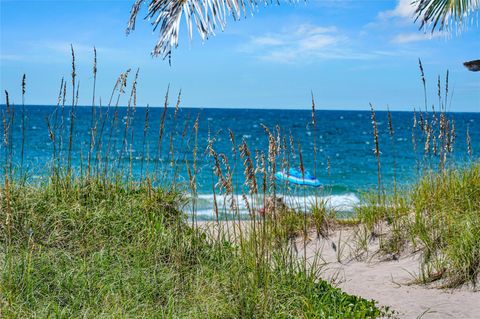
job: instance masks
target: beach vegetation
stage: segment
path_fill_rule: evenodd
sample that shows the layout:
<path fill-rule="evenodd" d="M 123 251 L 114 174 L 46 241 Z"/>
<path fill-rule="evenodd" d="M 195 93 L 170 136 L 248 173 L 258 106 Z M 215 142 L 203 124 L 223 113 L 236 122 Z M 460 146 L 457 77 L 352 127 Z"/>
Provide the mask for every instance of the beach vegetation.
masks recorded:
<path fill-rule="evenodd" d="M 75 179 L 67 184 L 55 179 L 38 186 L 11 184 L 8 193 L 2 188 L 0 217 L 3 222 L 0 239 L 0 261 L 1 313 L 3 318 L 28 317 L 131 317 L 220 318 L 288 318 L 293 317 L 330 318 L 376 318 L 382 313 L 373 302 L 345 294 L 321 279 L 314 269 L 306 271 L 292 258 L 286 258 L 287 250 L 268 248 L 268 262 L 255 249 L 261 247 L 260 230 L 254 244 L 253 233 L 245 237 L 242 245 L 233 245 L 221 237 L 211 242 L 201 228 L 192 228 L 182 210 L 185 200 L 178 192 L 150 186 L 146 183 L 132 187 L 103 179 Z"/>
<path fill-rule="evenodd" d="M 418 277 L 418 282 L 425 283 L 440 280 L 440 286 L 453 287 L 469 283 L 475 286 L 478 282 L 478 275 L 480 271 L 480 259 L 478 253 L 480 249 L 480 163 L 473 163 L 465 168 L 451 168 L 438 172 L 431 172 L 425 175 L 415 184 L 395 197 L 386 197 L 383 202 L 376 201 L 373 195 L 368 196 L 373 200 L 363 202 L 357 209 L 357 215 L 363 227 L 373 235 L 380 237 L 380 249 L 385 254 L 391 254 L 397 257 L 404 253 L 420 252 L 421 256 Z"/>
<path fill-rule="evenodd" d="M 62 79 L 56 105 L 52 114 L 46 118 L 45 134 L 49 136 L 51 156 L 46 172 L 34 181 L 28 177 L 28 170 L 20 169 L 15 150 L 29 138 L 17 132 L 16 106 L 12 105 L 6 91 L 2 115 L 3 132 L 2 155 L 3 177 L 0 186 L 0 315 L 4 318 L 33 317 L 71 317 L 260 318 L 376 318 L 390 313 L 389 308 L 381 308 L 372 300 L 346 294 L 322 278 L 317 259 L 307 260 L 304 248 L 309 229 L 316 226 L 318 234 L 327 235 L 327 222 L 333 215 L 323 202 L 316 202 L 312 220 L 307 201 L 301 201 L 301 208 L 292 208 L 278 201 L 274 175 L 278 158 L 299 158 L 293 152 L 301 146 L 289 149 L 278 128 L 269 133 L 269 149 L 265 152 L 251 150 L 246 140 L 237 141 L 230 131 L 234 159 L 215 151 L 213 140 L 205 151 L 198 148 L 199 116 L 181 126 L 177 117 L 181 94 L 177 96 L 173 117 L 166 116 L 169 99 L 168 89 L 158 128 L 152 126 L 148 107 L 143 122 L 143 140 L 134 140 L 133 124 L 136 108 L 137 71 L 130 86 L 131 69 L 119 75 L 106 106 L 96 102 L 95 85 L 92 94 L 91 118 L 87 143 L 78 143 L 76 116 L 79 90 L 76 78 L 75 53 L 72 46 L 72 66 L 71 93 L 67 89 L 68 81 Z M 198 219 L 198 154 L 206 154 L 211 161 L 214 200 L 212 228 Z M 140 174 L 134 173 L 132 147 L 135 142 L 141 145 Z M 246 180 L 239 186 L 231 175 L 243 165 Z M 239 212 L 240 200 L 244 203 L 250 218 L 246 223 Z M 157 133 L 157 145 L 150 145 L 145 135 Z M 126 116 L 121 118 L 119 109 L 123 98 L 126 102 Z M 187 173 L 187 182 L 179 182 L 180 170 Z M 171 131 L 166 131 L 166 120 L 175 122 Z M 174 138 L 182 145 L 183 149 L 175 149 Z M 78 158 L 76 150 L 78 144 L 83 145 Z M 96 51 L 93 72 L 96 81 Z M 299 234 L 305 239 L 297 245 Z M 66 104 L 70 93 L 71 105 Z M 271 205 L 266 204 L 271 195 Z"/>
<path fill-rule="evenodd" d="M 379 248 L 380 252 L 393 258 L 397 258 L 406 253 L 420 253 L 419 270 L 415 280 L 420 283 L 438 282 L 440 287 L 456 287 L 466 284 L 477 285 L 480 259 L 478 253 L 480 249 L 480 225 L 479 221 L 480 211 L 480 164 L 472 152 L 471 139 L 467 127 L 465 140 L 468 157 L 463 161 L 458 161 L 454 155 L 457 133 L 455 127 L 454 115 L 446 111 L 449 91 L 448 85 L 449 81 L 447 72 L 443 90 L 438 76 L 437 87 L 438 107 L 432 106 L 431 111 L 419 112 L 419 121 L 414 113 L 412 137 L 417 166 L 421 172 L 416 182 L 397 191 L 395 180 L 393 190 L 383 190 L 379 179 L 378 190 L 369 192 L 363 195 L 360 204 L 355 207 L 355 214 L 359 221 L 361 229 L 357 240 L 359 249 L 366 251 L 369 247 L 368 242 L 378 238 L 380 242 Z M 425 110 L 427 110 L 426 79 L 422 64 L 419 59 L 420 73 L 425 95 Z M 416 144 L 423 145 L 423 152 L 417 155 Z M 373 121 L 373 139 L 377 140 L 376 126 Z M 374 154 L 379 159 L 377 147 Z"/>

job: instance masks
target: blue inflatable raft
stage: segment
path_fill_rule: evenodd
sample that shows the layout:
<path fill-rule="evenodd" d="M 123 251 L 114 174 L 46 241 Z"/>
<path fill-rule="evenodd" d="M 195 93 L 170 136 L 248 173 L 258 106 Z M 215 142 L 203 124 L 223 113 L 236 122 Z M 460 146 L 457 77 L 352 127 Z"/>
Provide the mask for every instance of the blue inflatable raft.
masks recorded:
<path fill-rule="evenodd" d="M 305 169 L 303 176 L 301 170 L 296 168 L 290 168 L 288 171 L 284 170 L 285 171 L 280 171 L 275 174 L 276 179 L 280 181 L 284 181 L 292 183 L 298 185 L 314 187 L 318 187 L 321 186 L 320 181 L 307 171 Z"/>

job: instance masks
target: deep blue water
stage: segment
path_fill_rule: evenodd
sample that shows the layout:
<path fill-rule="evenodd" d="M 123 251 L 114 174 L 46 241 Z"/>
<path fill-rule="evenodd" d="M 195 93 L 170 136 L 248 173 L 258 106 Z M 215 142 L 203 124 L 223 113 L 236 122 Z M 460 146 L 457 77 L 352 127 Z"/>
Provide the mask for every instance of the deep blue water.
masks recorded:
<path fill-rule="evenodd" d="M 132 160 L 132 172 L 134 176 L 155 170 L 165 172 L 163 181 L 167 185 L 174 175 L 174 170 L 178 172 L 177 182 L 185 184 L 188 180 L 185 162 L 192 166 L 195 140 L 194 122 L 199 114 L 198 145 L 198 191 L 200 195 L 202 208 L 208 210 L 211 204 L 213 176 L 212 171 L 212 160 L 205 151 L 209 138 L 215 140 L 214 147 L 218 153 L 225 153 L 233 164 L 232 147 L 229 137 L 229 128 L 234 132 L 237 145 L 245 138 L 253 154 L 257 150 L 268 150 L 268 139 L 261 124 L 267 125 L 274 133 L 277 125 L 281 128 L 282 135 L 286 134 L 288 146 L 290 132 L 295 142 L 300 143 L 305 167 L 319 178 L 325 186 L 322 192 L 333 196 L 332 201 L 355 201 L 360 193 L 377 186 L 377 163 L 374 154 L 373 130 L 369 111 L 316 111 L 316 134 L 313 129 L 310 110 L 204 109 L 180 109 L 174 122 L 174 109 L 169 107 L 166 117 L 160 164 L 156 164 L 158 137 L 163 108 L 150 108 L 148 129 L 144 140 L 146 108 L 136 108 L 127 131 L 127 145 L 123 144 L 127 108 L 121 107 L 118 111 L 118 124 L 113 126 L 111 147 L 111 166 L 128 173 L 130 169 L 130 153 Z M 395 173 L 398 185 L 407 185 L 417 179 L 425 161 L 423 157 L 424 144 L 419 129 L 416 130 L 417 152 L 413 149 L 412 136 L 413 112 L 392 112 L 394 131 L 394 147 L 388 132 L 387 112 L 376 112 L 380 139 L 382 178 L 386 187 L 391 186 Z M 62 151 L 66 159 L 70 126 L 70 109 L 65 106 L 63 130 L 61 134 L 61 110 L 51 106 L 25 106 L 26 119 L 23 170 L 28 171 L 29 181 L 33 182 L 48 174 L 53 152 L 53 144 L 49 136 L 47 121 L 54 127 L 56 141 L 63 140 Z M 459 166 L 470 158 L 467 153 L 466 132 L 468 125 L 471 138 L 474 157 L 480 155 L 480 113 L 453 113 L 456 136 L 453 157 Z M 85 170 L 90 141 L 91 107 L 77 107 L 75 116 L 72 161 L 76 171 Z M 14 162 L 19 166 L 21 150 L 22 106 L 14 106 L 15 113 L 12 137 Z M 104 127 L 103 149 L 107 149 L 107 142 L 114 117 L 114 108 L 110 108 Z M 313 147 L 315 134 L 318 152 L 316 168 L 314 164 Z M 237 175 L 240 186 L 243 182 L 243 167 L 238 167 Z M 2 142 L 1 148 L 2 164 L 8 152 Z M 173 156 L 169 151 L 170 137 L 175 149 Z M 298 164 L 298 155 L 290 162 Z M 6 110 L 4 105 L 0 107 L 2 114 Z M 176 168 L 171 168 L 172 156 Z M 101 113 L 105 114 L 107 109 L 102 107 Z M 98 122 L 98 132 L 102 125 Z"/>

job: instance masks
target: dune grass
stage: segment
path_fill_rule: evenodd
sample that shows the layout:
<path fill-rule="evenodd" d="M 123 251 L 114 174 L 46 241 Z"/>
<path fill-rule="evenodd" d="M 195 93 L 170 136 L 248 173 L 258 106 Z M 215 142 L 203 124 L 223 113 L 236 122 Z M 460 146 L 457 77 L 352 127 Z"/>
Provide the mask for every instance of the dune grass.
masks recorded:
<path fill-rule="evenodd" d="M 382 313 L 373 302 L 345 294 L 321 279 L 315 270 L 306 271 L 289 257 L 286 249 L 270 250 L 268 262 L 263 262 L 256 256 L 252 237 L 247 236 L 242 247 L 221 239 L 211 242 L 201 230 L 190 227 L 181 207 L 185 201 L 179 193 L 149 187 L 148 183 L 131 186 L 94 179 L 72 180 L 68 183 L 52 179 L 42 185 L 32 186 L 13 184 L 8 189 L 8 208 L 6 201 L 6 188 L 2 188 L 0 220 L 11 218 L 9 224 L 2 223 L 0 234 L 0 289 L 1 317 L 6 318 L 47 317 L 69 318 L 76 317 L 135 317 L 202 318 L 376 318 Z"/>
<path fill-rule="evenodd" d="M 8 91 L 3 115 L 3 180 L 0 185 L 0 318 L 46 317 L 73 318 L 77 317 L 233 318 L 376 318 L 393 314 L 388 308 L 378 308 L 375 302 L 346 294 L 321 279 L 321 266 L 314 260 L 307 260 L 305 239 L 301 250 L 294 242 L 314 228 L 318 237 L 327 237 L 335 225 L 359 223 L 367 235 L 381 236 L 381 250 L 399 255 L 409 244 L 423 251 L 422 282 L 443 278 L 450 286 L 476 280 L 479 269 L 479 164 L 465 171 L 445 170 L 449 154 L 453 151 L 454 127 L 444 113 L 430 122 L 422 117 L 418 128 L 425 143 L 426 159 L 431 160 L 428 150 L 433 142 L 436 157 L 437 141 L 430 138 L 442 132 L 443 139 L 438 145 L 441 168 L 440 173 L 426 175 L 410 192 L 397 192 L 396 185 L 392 195 L 386 196 L 383 187 L 381 159 L 375 114 L 372 106 L 379 192 L 363 197 L 364 202 L 356 208 L 357 219 L 339 220 L 333 208 L 317 193 L 314 203 L 303 202 L 293 208 L 276 201 L 290 193 L 281 193 L 274 176 L 276 171 L 298 165 L 304 175 L 301 145 L 295 142 L 292 133 L 264 126 L 268 150 L 251 150 L 246 140 L 236 141 L 234 133 L 229 131 L 233 154 L 216 153 L 213 137 L 204 153 L 198 146 L 199 114 L 193 123 L 185 122 L 183 132 L 177 129 L 177 114 L 181 96 L 179 92 L 173 116 L 166 117 L 170 94 L 167 89 L 162 116 L 158 127 L 151 128 L 148 108 L 144 119 L 143 140 L 134 140 L 133 121 L 136 105 L 137 70 L 129 98 L 125 92 L 129 70 L 119 76 L 105 111 L 95 105 L 96 53 L 89 147 L 83 152 L 73 153 L 73 146 L 77 141 L 73 120 L 67 130 L 65 113 L 66 83 L 62 78 L 56 109 L 46 121 L 52 148 L 51 173 L 32 185 L 23 169 L 25 136 L 17 137 L 14 107 L 10 107 Z M 222 218 L 235 226 L 212 234 L 198 226 L 196 205 L 198 168 L 197 157 L 205 155 L 211 160 L 214 222 L 218 228 Z M 134 175 L 132 148 L 134 144 L 142 144 L 140 175 Z M 72 101 L 70 117 L 75 119 L 76 103 L 74 53 L 72 47 Z M 248 230 L 241 232 L 240 202 L 244 203 L 249 215 Z M 120 122 L 118 113 L 119 101 L 126 96 L 128 100 L 125 122 Z M 187 186 L 177 182 L 181 164 L 188 175 Z M 158 132 L 156 147 L 149 145 L 147 135 L 154 130 Z M 232 177 L 240 168 L 245 172 L 243 184 Z M 19 164 L 13 145 L 20 142 L 22 151 Z M 390 232 L 385 238 L 380 227 L 386 223 Z M 312 122 L 315 128 L 315 105 L 312 98 Z M 173 122 L 172 131 L 165 130 L 166 120 Z M 174 137 L 181 141 L 179 149 L 174 146 Z M 314 135 L 314 161 L 316 165 L 316 139 Z"/>
<path fill-rule="evenodd" d="M 454 115 L 447 111 L 449 72 L 446 72 L 444 93 L 439 76 L 437 83 L 438 105 L 427 112 L 426 78 L 422 64 L 419 59 L 419 68 L 424 91 L 425 103 L 425 112 L 413 112 L 412 141 L 413 151 L 419 175 L 416 182 L 402 190 L 397 188 L 395 158 L 395 131 L 390 112 L 388 112 L 388 131 L 394 156 L 394 172 L 393 189 L 385 189 L 381 178 L 380 151 L 375 113 L 372 106 L 373 137 L 375 142 L 374 153 L 378 162 L 378 190 L 363 195 L 361 203 L 355 207 L 355 212 L 361 228 L 357 239 L 358 249 L 367 250 L 370 239 L 378 237 L 380 242 L 380 252 L 396 258 L 405 251 L 421 252 L 422 256 L 417 283 L 426 283 L 440 281 L 440 287 L 456 287 L 469 283 L 475 287 L 478 283 L 478 275 L 480 271 L 480 162 L 473 155 L 468 127 L 465 140 L 467 148 L 468 160 L 461 160 L 453 155 L 457 135 Z M 417 146 L 422 146 L 423 152 L 418 152 Z"/>
<path fill-rule="evenodd" d="M 362 224 L 371 234 L 381 236 L 381 250 L 385 253 L 399 254 L 408 247 L 422 252 L 419 278 L 420 282 L 427 283 L 438 280 L 442 280 L 442 286 L 449 287 L 455 287 L 466 283 L 477 284 L 480 271 L 480 163 L 476 162 L 464 168 L 453 168 L 440 171 L 427 173 L 414 185 L 407 190 L 393 195 L 383 196 L 379 203 L 374 195 L 365 197 L 364 202 L 356 208 L 357 215 Z"/>
<path fill-rule="evenodd" d="M 67 81 L 62 79 L 56 107 L 47 119 L 44 134 L 48 134 L 51 144 L 51 162 L 47 164 L 48 172 L 33 183 L 23 168 L 24 154 L 22 150 L 19 161 L 15 149 L 19 143 L 23 151 L 26 137 L 18 138 L 15 106 L 10 104 L 8 92 L 2 114 L 3 134 L 2 155 L 3 177 L 0 183 L 0 318 L 52 317 L 61 318 L 324 318 L 377 318 L 390 310 L 377 307 L 375 302 L 346 294 L 320 278 L 318 265 L 298 256 L 299 252 L 292 248 L 291 240 L 302 233 L 306 234 L 308 225 L 316 225 L 319 233 L 326 233 L 327 210 L 321 207 L 316 210 L 315 222 L 289 208 L 279 213 L 273 205 L 273 216 L 259 215 L 260 209 L 271 195 L 276 203 L 274 175 L 278 158 L 290 154 L 285 142 L 280 148 L 280 128 L 276 128 L 277 137 L 265 127 L 269 142 L 268 157 L 251 152 L 245 140 L 238 143 L 230 130 L 233 154 L 232 169 L 226 155 L 215 153 L 213 140 L 206 151 L 212 160 L 212 170 L 219 182 L 212 181 L 214 193 L 225 196 L 235 219 L 226 222 L 240 223 L 239 200 L 245 202 L 252 221 L 252 228 L 231 238 L 228 228 L 212 236 L 198 225 L 196 204 L 197 194 L 198 157 L 204 154 L 198 145 L 199 113 L 193 124 L 185 120 L 183 132 L 177 129 L 177 114 L 181 96 L 179 92 L 173 115 L 168 117 L 169 89 L 166 94 L 162 116 L 158 127 L 151 127 L 148 106 L 143 125 L 143 140 L 134 140 L 133 120 L 136 106 L 137 71 L 128 96 L 126 90 L 130 69 L 119 75 L 106 108 L 96 103 L 96 50 L 94 54 L 92 107 L 88 149 L 83 149 L 74 125 L 79 93 L 76 84 L 75 54 L 72 46 L 72 105 L 66 110 Z M 133 145 L 142 145 L 140 174 L 133 174 Z M 239 185 L 232 177 L 241 159 L 245 173 L 245 184 Z M 117 109 L 122 98 L 127 98 L 127 112 L 123 122 Z M 181 164 L 188 173 L 188 186 L 177 182 Z M 150 144 L 147 137 L 153 129 L 158 132 L 156 147 Z M 219 207 L 214 199 L 217 226 L 219 222 Z M 166 120 L 173 122 L 171 132 L 165 129 Z M 175 147 L 173 141 L 177 137 L 182 147 Z M 22 82 L 22 94 L 25 94 L 25 76 Z M 76 152 L 75 143 L 80 143 L 80 152 Z M 26 124 L 23 120 L 20 124 L 23 133 Z"/>

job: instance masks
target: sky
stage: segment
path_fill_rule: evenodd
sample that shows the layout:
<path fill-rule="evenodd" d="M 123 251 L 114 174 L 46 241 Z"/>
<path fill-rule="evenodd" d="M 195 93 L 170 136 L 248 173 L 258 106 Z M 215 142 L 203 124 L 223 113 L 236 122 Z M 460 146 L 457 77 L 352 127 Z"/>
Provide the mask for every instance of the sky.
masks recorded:
<path fill-rule="evenodd" d="M 263 108 L 308 109 L 311 104 L 311 91 L 315 96 L 317 109 L 332 109 L 367 110 L 370 102 L 378 109 L 407 110 L 423 107 L 423 89 L 419 73 L 418 58 L 422 60 L 426 75 L 429 103 L 436 101 L 438 75 L 444 85 L 446 70 L 450 73 L 449 83 L 452 100 L 448 102 L 452 111 L 480 111 L 480 72 L 470 72 L 462 66 L 463 62 L 480 58 L 480 27 L 475 25 L 461 32 L 424 33 L 413 20 L 409 0 L 310 0 L 293 4 L 283 2 L 279 5 L 260 5 L 253 15 L 239 21 L 229 20 L 224 31 L 218 30 L 215 36 L 204 42 L 197 35 L 189 42 L 183 20 L 179 47 L 173 51 L 171 65 L 165 60 L 150 55 L 158 36 L 158 31 L 153 31 L 150 21 L 144 20 L 146 7 L 139 15 L 136 30 L 127 36 L 125 30 L 133 0 L 83 1 L 74 0 L 54 1 L 0 0 L 0 90 L 8 90 L 13 103 L 21 102 L 21 78 L 25 72 L 27 79 L 26 104 L 56 104 L 61 77 L 69 78 L 71 73 L 70 43 L 76 51 L 77 79 L 80 83 L 80 105 L 91 105 L 93 82 L 92 69 L 93 47 L 97 47 L 98 59 L 97 94 L 106 104 L 118 75 L 128 69 L 140 69 L 137 93 L 139 105 L 161 106 L 168 84 L 173 94 L 182 89 L 182 106 L 187 107 Z"/>

